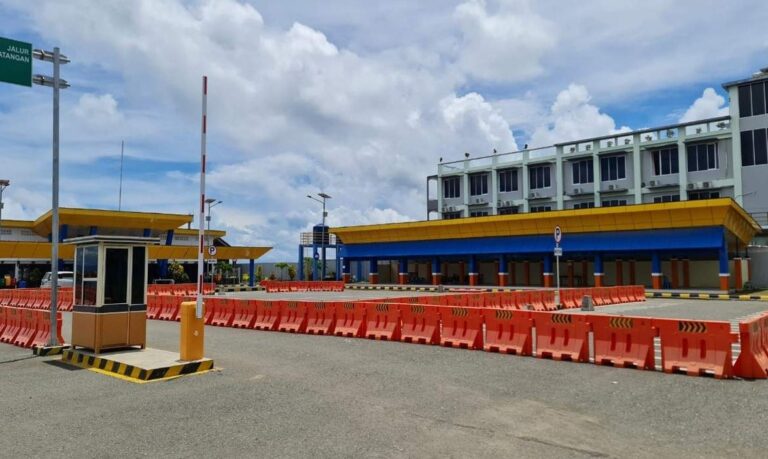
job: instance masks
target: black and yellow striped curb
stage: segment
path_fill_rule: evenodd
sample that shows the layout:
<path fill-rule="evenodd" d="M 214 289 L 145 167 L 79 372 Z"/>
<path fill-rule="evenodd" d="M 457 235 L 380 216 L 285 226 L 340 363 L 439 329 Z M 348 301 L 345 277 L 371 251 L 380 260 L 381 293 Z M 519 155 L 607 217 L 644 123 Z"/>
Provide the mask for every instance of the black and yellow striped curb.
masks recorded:
<path fill-rule="evenodd" d="M 256 286 L 252 287 L 239 285 L 240 286 L 219 286 L 215 288 L 216 293 L 244 292 L 259 291 L 264 290 L 264 288 L 260 286 Z"/>
<path fill-rule="evenodd" d="M 768 301 L 768 295 L 728 294 L 704 293 L 698 293 L 694 292 L 690 293 L 678 292 L 646 292 L 646 298 L 664 298 L 687 299 L 721 300 L 755 301 Z"/>
<path fill-rule="evenodd" d="M 61 355 L 65 349 L 69 349 L 70 345 L 63 345 L 61 346 L 50 346 L 34 347 L 32 350 L 34 355 L 39 356 L 46 356 Z"/>
<path fill-rule="evenodd" d="M 208 371 L 213 369 L 214 365 L 214 361 L 210 359 L 177 364 L 166 367 L 155 368 L 150 370 L 141 368 L 112 360 L 105 357 L 100 357 L 88 355 L 78 350 L 65 350 L 62 354 L 62 361 L 72 365 L 87 369 L 91 369 L 112 374 L 138 382 L 147 382 Z"/>
<path fill-rule="evenodd" d="M 367 290 L 390 291 L 406 291 L 429 292 L 453 292 L 457 291 L 464 292 L 475 292 L 479 293 L 486 292 L 492 292 L 492 293 L 508 291 L 515 291 L 515 287 L 452 287 L 444 286 L 416 287 L 410 286 L 388 285 L 352 284 L 347 284 L 344 288 L 351 290 Z"/>

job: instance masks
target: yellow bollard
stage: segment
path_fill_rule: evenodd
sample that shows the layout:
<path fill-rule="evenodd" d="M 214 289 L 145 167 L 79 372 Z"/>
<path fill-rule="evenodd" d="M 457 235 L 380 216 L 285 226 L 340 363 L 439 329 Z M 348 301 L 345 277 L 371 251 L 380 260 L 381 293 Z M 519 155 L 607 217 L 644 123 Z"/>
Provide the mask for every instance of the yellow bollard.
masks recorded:
<path fill-rule="evenodd" d="M 181 302 L 181 308 L 180 349 L 180 360 L 185 361 L 191 361 L 203 359 L 204 354 L 204 318 L 197 319 L 196 314 L 196 302 Z"/>

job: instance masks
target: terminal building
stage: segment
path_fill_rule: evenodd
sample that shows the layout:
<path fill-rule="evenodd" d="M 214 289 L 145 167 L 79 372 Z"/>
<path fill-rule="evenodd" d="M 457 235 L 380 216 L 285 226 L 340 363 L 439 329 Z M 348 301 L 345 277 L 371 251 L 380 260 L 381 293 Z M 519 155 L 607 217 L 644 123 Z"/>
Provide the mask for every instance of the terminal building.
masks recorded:
<path fill-rule="evenodd" d="M 59 240 L 91 235 L 111 235 L 153 237 L 158 239 L 159 244 L 149 247 L 150 266 L 148 275 L 150 280 L 168 277 L 168 260 L 179 261 L 192 280 L 197 276 L 198 230 L 191 228 L 193 215 L 90 209 L 61 208 L 59 212 Z M 50 210 L 35 220 L 3 220 L 0 224 L 0 277 L 11 276 L 19 280 L 26 278 L 30 270 L 35 268 L 43 272 L 50 270 L 52 223 L 52 214 Z M 253 269 L 254 261 L 269 251 L 271 247 L 232 246 L 225 241 L 226 232 L 219 230 L 206 230 L 206 246 L 216 246 L 215 255 L 206 252 L 206 259 L 210 262 L 221 260 L 248 260 L 251 273 L 249 279 L 253 282 L 254 276 Z M 74 247 L 68 244 L 61 243 L 59 249 L 59 269 L 72 271 L 74 252 Z"/>
<path fill-rule="evenodd" d="M 437 175 L 427 177 L 427 219 L 436 221 L 332 229 L 341 242 L 345 276 L 351 276 L 350 262 L 360 262 L 370 270 L 370 281 L 507 285 L 553 285 L 552 230 L 558 224 L 564 232 L 561 280 L 566 285 L 610 285 L 636 282 L 655 288 L 688 288 L 739 289 L 751 278 L 748 245 L 765 244 L 768 219 L 768 68 L 749 78 L 724 84 L 730 100 L 728 116 L 566 142 L 540 148 L 476 157 L 438 164 Z"/>

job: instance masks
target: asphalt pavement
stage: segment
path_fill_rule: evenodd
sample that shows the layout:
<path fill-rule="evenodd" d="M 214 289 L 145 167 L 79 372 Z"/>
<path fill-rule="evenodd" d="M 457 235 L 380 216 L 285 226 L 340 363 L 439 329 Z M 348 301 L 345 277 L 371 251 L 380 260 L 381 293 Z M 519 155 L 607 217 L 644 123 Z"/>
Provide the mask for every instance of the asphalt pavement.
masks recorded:
<path fill-rule="evenodd" d="M 768 447 L 768 381 L 728 381 L 453 349 L 422 345 L 213 327 L 206 327 L 206 355 L 215 359 L 219 371 L 162 382 L 135 384 L 90 371 L 62 366 L 56 358 L 31 358 L 29 351 L 0 343 L 0 457 L 183 457 L 196 456 L 223 457 L 689 457 L 762 456 Z M 148 321 L 149 346 L 169 350 L 178 350 L 179 323 Z M 724 301 L 722 307 L 741 308 L 745 303 Z M 65 313 L 67 331 L 70 315 Z"/>

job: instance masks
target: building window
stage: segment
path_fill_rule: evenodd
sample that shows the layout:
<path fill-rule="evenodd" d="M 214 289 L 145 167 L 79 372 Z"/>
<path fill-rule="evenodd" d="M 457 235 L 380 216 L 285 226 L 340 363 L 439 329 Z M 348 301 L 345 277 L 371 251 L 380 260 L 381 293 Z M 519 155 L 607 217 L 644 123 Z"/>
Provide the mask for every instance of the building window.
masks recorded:
<path fill-rule="evenodd" d="M 461 177 L 456 176 L 452 177 L 448 177 L 443 179 L 443 192 L 444 190 L 443 198 L 458 198 L 461 196 L 460 191 L 460 183 Z"/>
<path fill-rule="evenodd" d="M 581 209 L 594 208 L 594 201 L 587 201 L 589 202 L 584 202 L 576 203 L 573 205 L 573 209 Z"/>
<path fill-rule="evenodd" d="M 626 206 L 627 204 L 627 200 L 623 199 L 614 199 L 612 200 L 603 200 L 601 204 L 602 207 L 607 207 Z"/>
<path fill-rule="evenodd" d="M 551 186 L 550 171 L 550 166 L 535 166 L 529 168 L 530 189 L 537 189 L 548 188 Z"/>
<path fill-rule="evenodd" d="M 675 174 L 679 173 L 678 154 L 678 150 L 676 146 L 673 147 L 652 151 L 654 175 L 658 176 L 665 175 Z"/>
<path fill-rule="evenodd" d="M 470 217 L 482 217 L 487 216 L 489 215 L 489 211 L 485 210 L 481 211 L 471 211 L 470 213 Z"/>
<path fill-rule="evenodd" d="M 626 177 L 625 164 L 625 156 L 621 155 L 616 156 L 610 156 L 601 158 L 601 181 L 613 181 L 627 178 Z"/>
<path fill-rule="evenodd" d="M 708 143 L 706 144 L 689 145 L 687 148 L 687 163 L 689 172 L 710 170 L 718 168 L 717 143 Z"/>
<path fill-rule="evenodd" d="M 474 196 L 483 195 L 488 193 L 488 176 L 485 172 L 481 174 L 474 174 L 469 176 L 470 184 L 470 196 Z"/>
<path fill-rule="evenodd" d="M 768 164 L 768 139 L 766 136 L 766 129 L 759 129 L 752 131 L 745 131 L 741 132 L 741 144 L 742 166 L 748 166 Z"/>
<path fill-rule="evenodd" d="M 678 195 L 663 195 L 661 196 L 655 196 L 653 199 L 653 203 L 657 203 L 678 202 L 680 200 L 680 196 Z"/>
<path fill-rule="evenodd" d="M 499 192 L 507 192 L 518 191 L 518 174 L 516 169 L 508 169 L 506 170 L 502 170 L 498 172 L 499 188 Z"/>
<path fill-rule="evenodd" d="M 551 206 L 532 206 L 530 209 L 531 214 L 532 213 L 541 212 L 552 211 Z"/>
<path fill-rule="evenodd" d="M 593 160 L 591 159 L 577 161 L 572 163 L 572 168 L 573 184 L 582 184 L 593 183 Z"/>
<path fill-rule="evenodd" d="M 719 191 L 689 191 L 688 194 L 688 200 L 692 200 L 715 199 L 720 197 Z"/>
<path fill-rule="evenodd" d="M 739 116 L 742 118 L 768 113 L 768 83 L 764 82 L 757 82 L 751 84 L 743 85 L 738 88 L 739 111 Z"/>
<path fill-rule="evenodd" d="M 11 229 L 3 228 L 1 229 L 0 230 L 0 235 L 11 235 L 12 233 Z"/>
<path fill-rule="evenodd" d="M 519 210 L 517 206 L 512 206 L 514 207 L 505 207 L 499 208 L 497 212 L 499 216 L 500 215 L 505 215 L 518 214 Z"/>
<path fill-rule="evenodd" d="M 443 212 L 442 217 L 442 218 L 447 220 L 450 219 L 457 219 L 462 217 L 462 212 L 460 211 L 457 211 L 453 212 Z"/>

